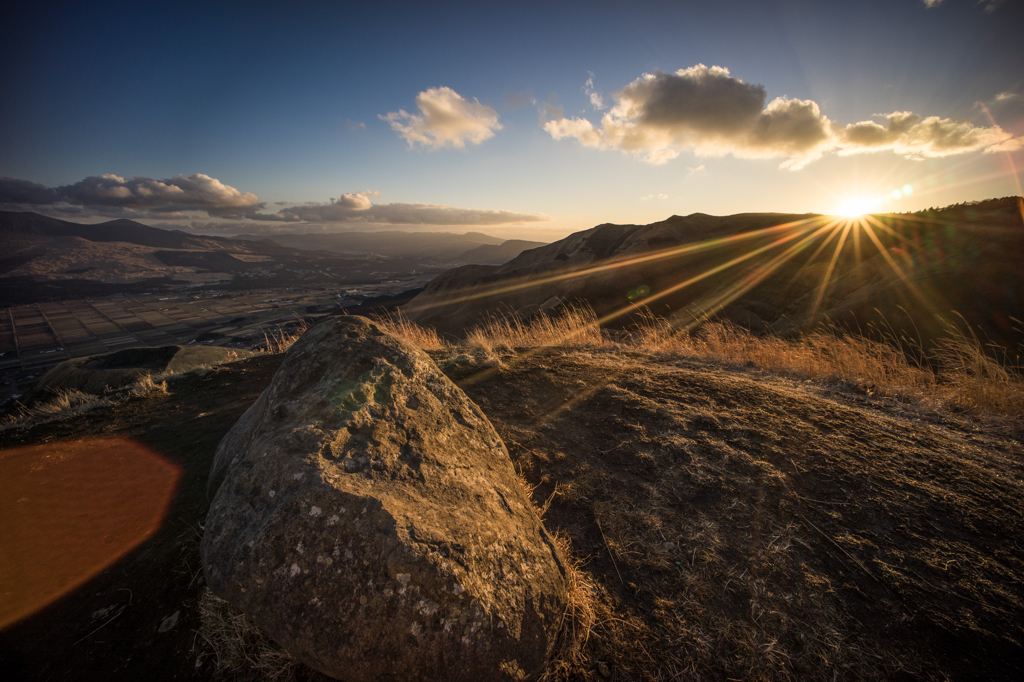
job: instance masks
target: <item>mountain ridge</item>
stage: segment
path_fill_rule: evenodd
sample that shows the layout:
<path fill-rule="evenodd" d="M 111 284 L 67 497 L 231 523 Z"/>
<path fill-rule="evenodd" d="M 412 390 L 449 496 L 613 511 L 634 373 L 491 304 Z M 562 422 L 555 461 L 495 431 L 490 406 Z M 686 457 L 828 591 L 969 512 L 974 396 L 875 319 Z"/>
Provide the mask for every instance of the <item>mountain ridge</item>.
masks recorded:
<path fill-rule="evenodd" d="M 809 214 L 747 213 L 720 217 L 697 213 L 643 225 L 601 224 L 548 245 L 526 251 L 504 265 L 455 268 L 432 280 L 421 295 L 402 308 L 411 320 L 455 336 L 499 311 L 528 315 L 572 301 L 591 305 L 606 326 L 625 327 L 646 313 L 664 316 L 687 328 L 709 317 L 724 318 L 756 332 L 798 333 L 828 321 L 852 329 L 871 327 L 925 345 L 940 337 L 958 314 L 994 342 L 1010 349 L 1021 340 L 1014 321 L 1024 319 L 1024 277 L 1018 265 L 1024 261 L 1024 231 L 1019 198 L 1007 198 L 905 215 L 893 214 L 848 219 Z"/>

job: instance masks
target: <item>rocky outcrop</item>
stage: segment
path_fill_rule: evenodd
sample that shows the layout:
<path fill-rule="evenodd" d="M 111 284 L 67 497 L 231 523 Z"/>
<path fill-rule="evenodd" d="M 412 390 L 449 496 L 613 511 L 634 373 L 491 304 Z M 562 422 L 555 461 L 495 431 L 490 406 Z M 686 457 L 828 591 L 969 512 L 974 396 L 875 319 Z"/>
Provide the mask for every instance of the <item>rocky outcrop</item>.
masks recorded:
<path fill-rule="evenodd" d="M 290 349 L 270 386 L 220 443 L 207 489 L 212 497 L 202 548 L 205 575 L 211 590 L 245 612 L 258 626 L 306 665 L 343 680 L 518 680 L 540 669 L 551 651 L 566 603 L 565 567 L 517 479 L 504 445 L 480 410 L 438 370 L 427 355 L 360 317 L 337 317 L 314 326 Z"/>

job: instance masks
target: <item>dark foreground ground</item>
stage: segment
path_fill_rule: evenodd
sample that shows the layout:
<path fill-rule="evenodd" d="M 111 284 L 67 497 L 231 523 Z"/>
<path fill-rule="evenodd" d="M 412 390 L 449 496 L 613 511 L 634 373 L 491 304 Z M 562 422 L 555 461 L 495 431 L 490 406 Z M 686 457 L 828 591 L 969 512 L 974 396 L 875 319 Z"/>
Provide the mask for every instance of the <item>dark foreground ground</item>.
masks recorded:
<path fill-rule="evenodd" d="M 616 350 L 525 351 L 488 370 L 436 354 L 439 363 L 485 411 L 505 441 L 518 468 L 531 484 L 549 530 L 568 534 L 584 575 L 592 579 L 596 622 L 578 658 L 560 673 L 567 679 L 661 680 L 866 679 L 1024 680 L 1024 429 L 1019 422 L 983 423 L 955 415 L 937 416 L 835 387 L 805 384 L 702 363 Z M 146 541 L 62 598 L 0 633 L 0 667 L 12 679 L 71 680 L 91 679 L 178 680 L 214 678 L 213 658 L 204 657 L 196 606 L 203 587 L 198 550 L 206 509 L 205 484 L 218 441 L 268 384 L 281 357 L 263 356 L 169 381 L 170 392 L 107 407 L 56 424 L 0 434 L 0 482 L 23 445 L 44 445 L 58 453 L 70 442 L 115 437 L 130 439 L 181 468 L 176 491 L 163 523 Z M 6 527 L 25 491 L 5 490 L 0 505 Z M 61 475 L 52 462 L 39 470 Z M 123 464 L 108 473 L 116 481 Z"/>

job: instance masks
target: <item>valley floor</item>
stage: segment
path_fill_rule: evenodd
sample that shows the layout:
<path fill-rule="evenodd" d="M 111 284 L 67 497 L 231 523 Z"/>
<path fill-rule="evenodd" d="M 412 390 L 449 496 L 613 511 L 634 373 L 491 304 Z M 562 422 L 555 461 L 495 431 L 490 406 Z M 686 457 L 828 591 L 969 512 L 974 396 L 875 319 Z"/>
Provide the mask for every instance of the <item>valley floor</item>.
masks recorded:
<path fill-rule="evenodd" d="M 1024 671 L 1024 431 L 1021 421 L 976 421 L 960 415 L 928 413 L 911 406 L 818 383 L 802 383 L 743 368 L 619 349 L 523 349 L 485 367 L 449 351 L 431 352 L 440 367 L 478 403 L 503 438 L 517 468 L 528 481 L 550 531 L 568 536 L 584 577 L 592 582 L 593 622 L 577 620 L 580 648 L 548 670 L 554 679 L 668 680 L 673 679 L 1019 679 Z M 206 512 L 205 483 L 214 451 L 222 436 L 269 382 L 281 357 L 262 356 L 167 381 L 171 392 L 103 408 L 57 424 L 2 433 L 0 479 L 23 445 L 47 445 L 119 435 L 146 446 L 181 468 L 178 490 L 160 529 L 147 541 L 74 591 L 0 634 L 0 665 L 26 679 L 210 679 L 214 661 L 196 631 L 202 582 L 197 546 Z M 159 633 L 161 623 L 178 611 L 174 626 Z M 320 679 L 311 671 L 299 670 L 302 679 Z M 17 501 L 20 491 L 3 491 L 3 496 Z"/>

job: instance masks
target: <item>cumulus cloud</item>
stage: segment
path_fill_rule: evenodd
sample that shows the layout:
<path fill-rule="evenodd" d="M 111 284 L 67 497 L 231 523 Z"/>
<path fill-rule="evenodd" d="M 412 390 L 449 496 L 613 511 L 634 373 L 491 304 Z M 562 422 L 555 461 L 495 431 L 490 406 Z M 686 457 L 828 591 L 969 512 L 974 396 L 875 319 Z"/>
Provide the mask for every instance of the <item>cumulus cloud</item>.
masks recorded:
<path fill-rule="evenodd" d="M 28 181 L 11 178 L 0 179 L 0 204 L 7 205 L 59 207 L 64 213 L 75 213 L 77 209 L 89 209 L 102 214 L 119 214 L 125 212 L 137 212 L 167 214 L 179 214 L 183 211 L 201 210 L 212 216 L 233 217 L 264 208 L 255 194 L 242 192 L 204 174 L 178 175 L 168 180 L 158 180 L 142 177 L 125 178 L 110 173 L 86 178 L 74 184 L 50 188 Z"/>
<path fill-rule="evenodd" d="M 542 126 L 556 140 L 571 138 L 586 146 L 635 154 L 654 164 L 663 164 L 677 157 L 684 150 L 691 150 L 699 156 L 720 156 L 728 154 L 741 158 L 785 158 L 780 167 L 796 170 L 832 151 L 848 154 L 888 149 L 910 158 L 951 155 L 1013 144 L 1014 136 L 998 127 L 983 128 L 964 121 L 934 117 L 923 118 L 907 111 L 885 115 L 885 124 L 868 121 L 841 127 L 829 120 L 814 101 L 779 96 L 768 103 L 766 88 L 734 78 L 725 67 L 698 65 L 671 73 L 645 74 L 613 95 L 617 104 L 602 116 L 599 126 L 583 118 L 564 118 L 559 112 Z"/>
<path fill-rule="evenodd" d="M 446 147 L 464 148 L 466 143 L 478 144 L 494 136 L 495 131 L 502 129 L 497 112 L 493 109 L 478 102 L 475 98 L 470 102 L 448 87 L 426 89 L 417 95 L 416 102 L 420 115 L 411 114 L 403 110 L 378 116 L 382 120 L 388 122 L 393 129 L 412 146 L 419 144 L 430 149 L 440 149 Z"/>
<path fill-rule="evenodd" d="M 137 177 L 129 179 L 110 174 L 87 178 L 75 184 L 53 188 L 17 178 L 0 178 L 0 208 L 12 210 L 44 210 L 48 214 L 73 219 L 92 216 L 141 218 L 149 215 L 164 220 L 193 220 L 197 210 L 215 218 L 256 223 L 346 223 L 408 225 L 497 225 L 546 221 L 550 218 L 542 214 L 527 214 L 501 210 L 469 209 L 437 204 L 405 203 L 373 204 L 373 198 L 380 196 L 380 192 L 369 190 L 341 194 L 325 203 L 311 202 L 296 205 L 284 202 L 275 202 L 281 209 L 274 213 L 261 212 L 267 205 L 254 194 L 242 192 L 206 175 L 176 176 L 168 181 Z M 221 232 L 240 229 L 239 223 L 198 223 Z"/>
<path fill-rule="evenodd" d="M 877 116 L 885 119 L 884 125 L 870 120 L 848 125 L 835 131 L 840 155 L 883 150 L 891 150 L 908 158 L 918 159 L 946 156 L 976 151 L 1002 150 L 1019 148 L 1021 141 L 998 126 L 988 127 L 978 127 L 967 121 L 931 116 L 925 118 L 910 112 L 895 112 Z"/>
<path fill-rule="evenodd" d="M 34 182 L 4 176 L 0 181 L 0 204 L 9 205 L 32 205 L 43 206 L 55 204 L 60 201 L 60 196 L 55 189 Z"/>
<path fill-rule="evenodd" d="M 179 175 L 167 180 L 158 180 L 142 177 L 124 178 L 110 173 L 87 178 L 75 184 L 56 188 L 68 203 L 84 206 L 107 206 L 159 212 L 177 212 L 191 210 L 201 210 L 213 215 L 224 217 L 244 214 L 264 207 L 255 194 L 242 192 L 204 174 Z"/>

